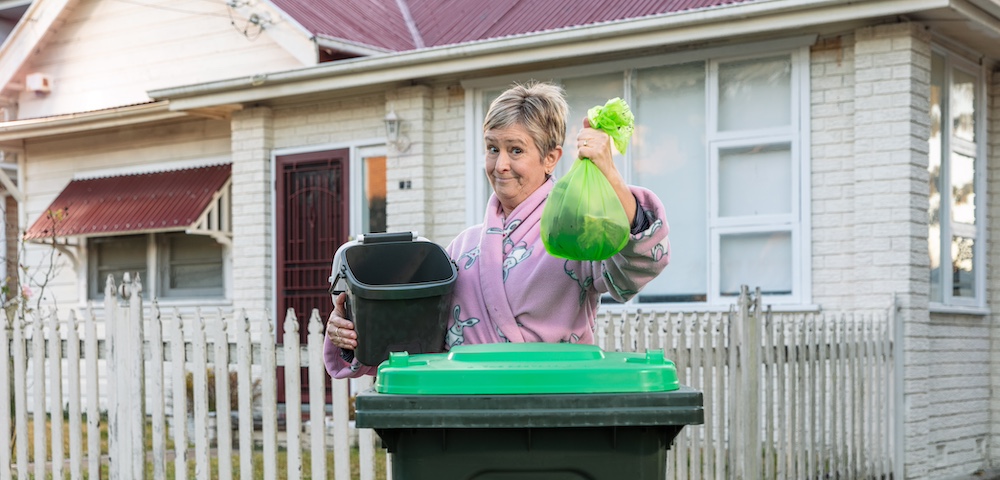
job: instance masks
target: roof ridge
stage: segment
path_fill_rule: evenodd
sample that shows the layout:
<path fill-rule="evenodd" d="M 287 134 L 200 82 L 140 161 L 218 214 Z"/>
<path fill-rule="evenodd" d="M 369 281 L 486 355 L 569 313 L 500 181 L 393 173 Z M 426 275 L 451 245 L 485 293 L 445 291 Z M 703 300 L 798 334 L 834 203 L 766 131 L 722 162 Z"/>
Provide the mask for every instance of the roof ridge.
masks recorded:
<path fill-rule="evenodd" d="M 406 0 L 396 0 L 397 6 L 398 6 L 413 40 L 415 48 L 424 48 L 425 46 L 422 36 L 413 19 L 408 5 Z"/>

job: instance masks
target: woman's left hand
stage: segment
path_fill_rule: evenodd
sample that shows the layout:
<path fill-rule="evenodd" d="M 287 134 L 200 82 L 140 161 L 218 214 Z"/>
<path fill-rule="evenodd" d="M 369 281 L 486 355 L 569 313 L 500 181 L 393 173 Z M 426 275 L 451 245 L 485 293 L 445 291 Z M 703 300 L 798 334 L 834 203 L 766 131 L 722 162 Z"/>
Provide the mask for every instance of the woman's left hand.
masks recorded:
<path fill-rule="evenodd" d="M 584 126 L 577 135 L 577 149 L 579 159 L 586 158 L 595 164 L 608 180 L 614 189 L 625 210 L 627 217 L 631 223 L 635 217 L 637 208 L 635 198 L 615 165 L 612 152 L 612 140 L 606 132 L 590 127 L 589 119 L 584 118 L 583 122 Z"/>

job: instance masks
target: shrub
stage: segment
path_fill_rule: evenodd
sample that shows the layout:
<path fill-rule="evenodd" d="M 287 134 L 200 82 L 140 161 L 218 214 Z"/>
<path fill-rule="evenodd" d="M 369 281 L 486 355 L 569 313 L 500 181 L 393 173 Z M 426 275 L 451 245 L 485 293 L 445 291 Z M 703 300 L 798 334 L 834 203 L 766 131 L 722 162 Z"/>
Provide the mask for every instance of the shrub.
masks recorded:
<path fill-rule="evenodd" d="M 208 407 L 209 411 L 217 411 L 217 399 L 215 371 L 211 367 L 206 370 L 206 386 L 208 401 Z M 236 371 L 228 371 L 229 395 L 228 400 L 230 411 L 238 411 L 239 407 L 238 394 L 238 375 Z M 185 378 L 187 402 L 189 406 L 188 409 L 191 410 L 194 403 L 194 381 L 193 372 L 187 372 Z M 256 405 L 262 395 L 261 380 L 256 378 L 252 383 L 251 388 L 252 396 L 251 401 L 251 405 Z"/>

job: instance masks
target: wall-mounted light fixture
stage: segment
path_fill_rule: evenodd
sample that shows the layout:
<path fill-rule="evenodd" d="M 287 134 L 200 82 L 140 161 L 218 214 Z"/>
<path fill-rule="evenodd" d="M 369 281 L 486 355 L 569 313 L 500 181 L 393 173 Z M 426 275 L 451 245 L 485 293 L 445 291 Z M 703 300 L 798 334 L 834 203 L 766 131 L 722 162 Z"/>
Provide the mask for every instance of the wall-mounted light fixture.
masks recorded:
<path fill-rule="evenodd" d="M 399 152 L 405 151 L 409 145 L 409 139 L 401 133 L 402 119 L 395 113 L 394 109 L 390 109 L 390 113 L 386 114 L 384 121 L 385 121 L 387 143 L 393 146 Z"/>

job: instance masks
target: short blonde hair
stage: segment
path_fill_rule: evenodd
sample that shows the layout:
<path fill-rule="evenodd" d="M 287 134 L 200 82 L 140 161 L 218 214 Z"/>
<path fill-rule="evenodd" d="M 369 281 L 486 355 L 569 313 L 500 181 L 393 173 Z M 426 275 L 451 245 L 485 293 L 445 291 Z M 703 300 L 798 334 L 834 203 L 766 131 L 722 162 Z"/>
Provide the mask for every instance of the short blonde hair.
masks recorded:
<path fill-rule="evenodd" d="M 526 84 L 515 84 L 496 98 L 491 104 L 484 120 L 483 131 L 506 128 L 518 124 L 527 129 L 537 147 L 544 155 L 564 143 L 566 131 L 566 118 L 568 114 L 568 106 L 564 96 L 564 90 L 558 85 L 540 82 L 530 82 Z"/>

